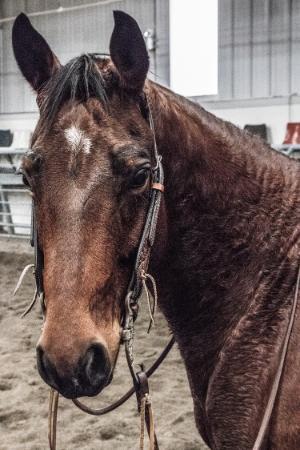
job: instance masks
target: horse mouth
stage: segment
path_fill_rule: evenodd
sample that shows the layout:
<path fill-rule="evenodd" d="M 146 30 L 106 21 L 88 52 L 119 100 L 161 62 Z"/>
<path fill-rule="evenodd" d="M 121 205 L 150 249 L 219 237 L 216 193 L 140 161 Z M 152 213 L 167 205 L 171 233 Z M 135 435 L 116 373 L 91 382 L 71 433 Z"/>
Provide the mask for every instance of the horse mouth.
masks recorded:
<path fill-rule="evenodd" d="M 94 389 L 93 386 L 77 386 L 77 389 L 68 391 L 60 392 L 65 398 L 73 400 L 74 399 L 85 397 L 94 397 L 100 394 L 105 388 L 109 386 L 113 379 L 113 371 L 112 371 L 102 385 L 99 385 L 97 389 Z M 73 384 L 76 384 L 76 380 L 75 383 Z"/>
<path fill-rule="evenodd" d="M 113 378 L 113 374 L 110 374 L 109 377 L 100 384 L 96 385 L 81 385 L 76 378 L 72 377 L 67 379 L 61 379 L 59 385 L 54 382 L 51 382 L 44 380 L 48 385 L 54 389 L 61 395 L 65 398 L 71 400 L 78 399 L 84 397 L 94 397 L 100 394 L 111 382 Z"/>

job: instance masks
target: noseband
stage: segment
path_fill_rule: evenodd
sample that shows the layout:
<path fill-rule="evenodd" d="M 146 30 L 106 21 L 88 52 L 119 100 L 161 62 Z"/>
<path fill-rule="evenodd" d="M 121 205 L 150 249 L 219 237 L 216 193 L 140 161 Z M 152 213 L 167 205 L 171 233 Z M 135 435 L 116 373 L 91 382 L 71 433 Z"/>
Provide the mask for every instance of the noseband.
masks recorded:
<path fill-rule="evenodd" d="M 143 229 L 125 299 L 124 312 L 122 322 L 121 342 L 124 343 L 126 358 L 134 386 L 125 394 L 112 404 L 101 409 L 92 409 L 83 404 L 78 399 L 72 400 L 74 404 L 83 411 L 89 414 L 98 416 L 106 414 L 121 405 L 135 392 L 139 411 L 143 417 L 141 423 L 142 433 L 145 421 L 149 437 L 151 450 L 159 448 L 154 430 L 153 419 L 149 390 L 148 379 L 156 370 L 168 354 L 175 342 L 173 336 L 158 358 L 148 370 L 144 370 L 144 365 L 140 364 L 137 371 L 135 366 L 133 346 L 134 334 L 134 324 L 138 314 L 140 299 L 144 288 L 149 301 L 149 292 L 146 284 L 147 278 L 151 280 L 154 293 L 154 304 L 152 308 L 149 302 L 151 324 L 153 317 L 157 295 L 155 281 L 152 276 L 148 274 L 148 269 L 152 248 L 155 240 L 161 199 L 164 189 L 164 175 L 161 156 L 158 151 L 152 114 L 147 97 L 143 97 L 144 102 L 141 111 L 145 112 L 152 134 L 153 146 L 150 195 L 149 204 Z M 43 282 L 44 256 L 39 244 L 36 215 L 34 200 L 32 200 L 31 245 L 34 249 L 34 272 L 36 287 L 34 298 L 23 314 L 23 317 L 30 312 L 36 301 L 39 297 L 44 317 L 46 313 L 46 305 Z M 56 426 L 58 395 L 55 391 L 51 389 L 49 415 L 49 442 L 51 450 L 56 450 Z M 23 272 L 16 289 L 19 287 L 26 270 L 33 265 L 29 265 Z M 139 448 L 143 448 L 142 441 Z"/>

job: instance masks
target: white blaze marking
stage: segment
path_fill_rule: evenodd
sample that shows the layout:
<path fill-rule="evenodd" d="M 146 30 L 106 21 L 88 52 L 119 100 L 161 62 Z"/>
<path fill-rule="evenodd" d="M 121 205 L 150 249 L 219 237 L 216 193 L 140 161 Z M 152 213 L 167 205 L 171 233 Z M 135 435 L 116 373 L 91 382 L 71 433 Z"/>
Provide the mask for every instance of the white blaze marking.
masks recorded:
<path fill-rule="evenodd" d="M 85 154 L 89 154 L 90 153 L 91 145 L 91 141 L 89 137 L 87 137 L 83 131 L 77 128 L 73 125 L 72 126 L 64 131 L 65 135 L 66 138 L 71 147 L 71 149 L 74 153 L 78 153 L 81 148 Z"/>

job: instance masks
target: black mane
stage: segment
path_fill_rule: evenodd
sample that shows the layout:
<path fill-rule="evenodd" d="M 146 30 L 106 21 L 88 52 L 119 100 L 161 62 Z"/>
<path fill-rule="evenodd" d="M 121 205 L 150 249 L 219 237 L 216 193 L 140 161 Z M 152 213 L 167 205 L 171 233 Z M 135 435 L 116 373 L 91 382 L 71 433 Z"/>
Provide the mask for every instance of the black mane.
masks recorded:
<path fill-rule="evenodd" d="M 42 95 L 43 99 L 40 106 L 40 114 L 43 125 L 51 126 L 55 117 L 64 103 L 68 100 L 75 100 L 83 102 L 92 97 L 97 97 L 106 108 L 108 103 L 107 93 L 105 87 L 105 81 L 98 67 L 97 63 L 103 59 L 103 55 L 93 54 L 84 54 L 73 59 L 59 69 L 57 73 L 51 78 L 42 91 Z"/>

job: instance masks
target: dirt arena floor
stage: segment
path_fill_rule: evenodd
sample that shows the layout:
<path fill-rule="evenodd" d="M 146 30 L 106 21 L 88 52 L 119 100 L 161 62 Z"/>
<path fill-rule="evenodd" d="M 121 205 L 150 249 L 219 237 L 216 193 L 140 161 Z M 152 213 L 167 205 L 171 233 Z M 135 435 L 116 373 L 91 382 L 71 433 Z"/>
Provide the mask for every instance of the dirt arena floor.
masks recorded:
<path fill-rule="evenodd" d="M 20 315 L 32 297 L 33 289 L 33 278 L 28 275 L 18 295 L 13 299 L 12 293 L 20 273 L 25 265 L 31 262 L 33 258 L 26 242 L 0 240 L 0 450 L 48 450 L 47 436 L 48 389 L 37 373 L 35 357 L 35 347 L 40 331 L 42 320 L 38 306 L 26 319 L 20 319 Z M 152 397 L 158 438 L 161 450 L 202 450 L 206 449 L 197 432 L 194 423 L 192 403 L 185 372 L 177 349 L 173 349 L 165 362 L 151 380 Z M 60 397 L 58 423 L 57 450 L 133 450 L 139 447 L 139 421 L 134 398 L 114 412 L 99 418 L 86 415 L 75 407 L 72 402 Z M 137 361 L 143 359 L 147 366 L 158 354 L 167 341 L 169 334 L 167 326 L 162 317 L 158 314 L 156 326 L 148 337 L 146 333 L 147 323 L 147 315 L 142 313 L 137 328 L 138 352 Z M 113 401 L 130 386 L 130 379 L 122 351 L 112 385 L 95 399 L 86 399 L 87 404 L 99 407 Z M 146 311 L 146 304 L 142 309 Z"/>

